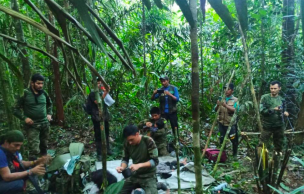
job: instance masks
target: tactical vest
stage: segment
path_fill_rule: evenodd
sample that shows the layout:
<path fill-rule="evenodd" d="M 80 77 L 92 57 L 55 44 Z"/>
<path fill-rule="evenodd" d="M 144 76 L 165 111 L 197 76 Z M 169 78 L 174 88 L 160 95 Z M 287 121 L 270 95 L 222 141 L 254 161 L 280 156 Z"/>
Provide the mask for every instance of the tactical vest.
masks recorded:
<path fill-rule="evenodd" d="M 173 100 L 174 99 L 170 96 L 168 96 L 168 104 L 169 112 L 170 114 L 177 111 L 177 108 L 176 107 L 177 101 Z M 164 93 L 162 93 L 159 98 L 161 114 L 164 114 L 165 112 L 166 96 Z M 174 94 L 174 87 L 173 85 L 169 85 L 169 90 L 168 90 L 173 96 Z M 160 89 L 164 90 L 164 87 L 163 87 Z"/>
<path fill-rule="evenodd" d="M 219 112 L 218 121 L 225 126 L 229 126 L 231 119 L 234 113 L 235 112 L 228 111 L 228 109 L 222 106 L 219 106 Z M 232 96 L 226 103 L 228 106 L 233 107 L 235 103 L 238 99 L 236 97 Z"/>
<path fill-rule="evenodd" d="M 9 168 L 11 173 L 19 172 L 23 171 L 20 168 L 20 164 L 18 159 L 15 155 L 11 153 L 10 154 L 8 150 L 7 150 L 1 146 L 0 147 L 0 148 L 4 153 L 6 157 L 8 165 L 8 169 Z"/>

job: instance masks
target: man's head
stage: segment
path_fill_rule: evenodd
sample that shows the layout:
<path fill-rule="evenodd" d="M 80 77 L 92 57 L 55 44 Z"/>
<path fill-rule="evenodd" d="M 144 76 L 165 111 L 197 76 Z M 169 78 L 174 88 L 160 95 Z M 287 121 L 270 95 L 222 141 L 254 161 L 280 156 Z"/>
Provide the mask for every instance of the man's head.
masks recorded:
<path fill-rule="evenodd" d="M 125 127 L 123 131 L 123 137 L 127 139 L 128 143 L 132 145 L 136 145 L 140 143 L 141 137 L 139 134 L 139 132 L 138 128 L 134 125 L 129 125 Z"/>
<path fill-rule="evenodd" d="M 153 120 L 157 120 L 160 119 L 161 115 L 161 112 L 159 108 L 157 107 L 153 107 L 150 109 L 150 113 Z"/>
<path fill-rule="evenodd" d="M 164 75 L 160 76 L 159 80 L 160 80 L 163 87 L 167 87 L 169 84 L 169 80 L 168 76 Z"/>
<path fill-rule="evenodd" d="M 41 74 L 37 73 L 33 75 L 31 79 L 31 84 L 32 88 L 36 91 L 41 91 L 43 88 L 45 78 L 41 75 Z"/>
<path fill-rule="evenodd" d="M 3 138 L 1 142 L 3 142 L 2 147 L 3 147 L 12 153 L 19 151 L 23 143 L 24 139 L 24 137 L 21 131 L 17 130 L 13 130 L 8 132 L 3 136 Z"/>
<path fill-rule="evenodd" d="M 105 88 L 102 83 L 101 79 L 99 77 L 97 78 L 97 82 L 98 88 L 99 88 L 103 90 L 105 89 Z"/>
<path fill-rule="evenodd" d="M 278 81 L 272 81 L 270 84 L 270 91 L 272 96 L 277 96 L 279 93 L 281 89 L 281 83 Z"/>
<path fill-rule="evenodd" d="M 228 97 L 232 95 L 234 91 L 234 84 L 230 83 L 229 86 L 228 83 L 225 87 L 224 85 L 225 92 L 225 95 Z M 227 88 L 228 87 L 228 90 Z"/>

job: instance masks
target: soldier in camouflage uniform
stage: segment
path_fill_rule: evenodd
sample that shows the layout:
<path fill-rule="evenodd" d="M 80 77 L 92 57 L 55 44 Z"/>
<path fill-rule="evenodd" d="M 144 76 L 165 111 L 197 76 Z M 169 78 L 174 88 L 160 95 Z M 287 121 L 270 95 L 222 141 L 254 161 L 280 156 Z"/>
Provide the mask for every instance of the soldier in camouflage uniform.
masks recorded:
<path fill-rule="evenodd" d="M 261 147 L 263 143 L 267 143 L 271 136 L 272 134 L 273 136 L 273 143 L 275 148 L 275 152 L 280 153 L 278 152 L 282 152 L 283 148 L 284 140 L 284 120 L 283 116 L 289 116 L 289 113 L 285 110 L 284 99 L 279 95 L 280 89 L 281 91 L 281 86 L 280 82 L 276 81 L 274 81 L 270 83 L 270 94 L 266 94 L 261 97 L 260 106 L 260 111 L 262 118 L 263 131 L 262 131 L 260 139 L 260 145 Z"/>
<path fill-rule="evenodd" d="M 24 128 L 29 142 L 29 158 L 34 160 L 40 155 L 47 155 L 47 147 L 49 132 L 49 122 L 52 118 L 52 102 L 47 93 L 43 89 L 44 81 L 44 77 L 39 74 L 34 74 L 31 79 L 31 86 L 27 89 L 24 90 L 23 96 L 19 98 L 15 107 L 14 108 L 14 115 L 24 122 Z"/>
<path fill-rule="evenodd" d="M 160 109 L 157 107 L 152 107 L 150 111 L 151 117 L 150 119 L 146 119 L 142 121 L 138 124 L 138 129 L 140 129 L 143 135 L 147 135 L 151 137 L 155 142 L 157 146 L 159 156 L 163 156 L 168 155 L 167 146 L 167 140 L 166 136 L 167 132 L 167 123 L 166 119 L 162 118 L 161 119 Z"/>
<path fill-rule="evenodd" d="M 155 143 L 151 137 L 145 136 L 140 135 L 138 128 L 134 125 L 130 125 L 125 127 L 123 131 L 123 135 L 126 140 L 124 143 L 123 154 L 123 158 L 120 166 L 116 168 L 117 172 L 120 173 L 128 167 L 128 164 L 130 157 L 134 163 L 129 167 L 132 172 L 132 176 L 126 179 L 123 187 L 119 194 L 130 194 L 134 189 L 138 193 L 154 194 L 158 193 L 157 188 L 156 167 L 159 163 L 158 156 L 158 151 Z M 138 190 L 139 187 L 142 190 Z"/>

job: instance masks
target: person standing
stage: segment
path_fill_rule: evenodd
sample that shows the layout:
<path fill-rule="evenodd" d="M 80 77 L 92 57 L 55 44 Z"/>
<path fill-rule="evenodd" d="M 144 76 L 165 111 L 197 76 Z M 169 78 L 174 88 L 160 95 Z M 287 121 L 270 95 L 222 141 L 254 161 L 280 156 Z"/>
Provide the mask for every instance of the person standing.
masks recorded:
<path fill-rule="evenodd" d="M 273 136 L 273 141 L 274 147 L 276 154 L 282 153 L 284 141 L 284 116 L 288 117 L 289 113 L 286 111 L 285 102 L 283 98 L 278 94 L 281 90 L 281 83 L 277 81 L 272 81 L 270 84 L 270 93 L 266 94 L 261 97 L 260 106 L 260 111 L 262 118 L 263 131 L 261 132 L 260 141 L 260 147 L 263 143 L 267 144 L 269 139 Z"/>
<path fill-rule="evenodd" d="M 218 124 L 220 135 L 220 143 L 222 144 L 227 131 L 231 121 L 233 115 L 238 107 L 238 103 L 237 105 L 238 100 L 237 98 L 233 96 L 234 88 L 234 86 L 231 82 L 230 84 L 225 86 L 224 89 L 226 90 L 225 95 L 225 99 L 222 103 L 221 97 L 218 101 L 217 99 L 217 104 L 215 108 L 216 112 L 219 108 L 218 123 Z M 235 157 L 237 156 L 238 144 L 238 132 L 237 123 L 233 125 L 232 124 L 231 129 L 229 134 L 229 138 L 232 143 L 233 147 L 233 156 Z"/>
<path fill-rule="evenodd" d="M 159 99 L 160 105 L 161 117 L 165 118 L 168 121 L 170 121 L 171 126 L 173 134 L 175 134 L 175 128 L 177 128 L 177 136 L 179 136 L 178 123 L 177 110 L 177 106 L 176 106 L 179 100 L 179 96 L 178 89 L 174 86 L 169 84 L 169 80 L 168 76 L 164 75 L 163 75 L 159 78 L 163 87 L 159 89 L 154 91 L 151 97 L 151 100 L 154 100 Z"/>
<path fill-rule="evenodd" d="M 101 135 L 100 122 L 104 121 L 104 125 L 106 137 L 107 147 L 107 154 L 112 156 L 112 152 L 110 148 L 109 141 L 109 119 L 110 115 L 109 114 L 107 105 L 106 105 L 103 100 L 102 104 L 103 108 L 103 113 L 102 111 L 101 115 L 98 107 L 98 103 L 95 97 L 95 93 L 94 91 L 90 93 L 88 97 L 88 101 L 90 102 L 91 108 L 91 117 L 94 127 L 94 133 L 96 148 L 97 155 L 97 159 L 100 161 L 102 160 L 101 151 L 102 142 Z M 101 80 L 98 77 L 97 82 L 98 88 L 102 91 L 101 96 L 104 100 L 109 91 L 105 89 L 105 88 L 102 84 Z"/>
<path fill-rule="evenodd" d="M 50 126 L 50 122 L 52 119 L 52 102 L 47 92 L 43 90 L 44 82 L 45 78 L 41 74 L 37 73 L 31 77 L 31 83 L 29 88 L 24 90 L 24 94 L 19 99 L 16 104 L 14 108 L 14 115 L 22 121 L 24 122 L 24 128 L 29 142 L 29 159 L 36 160 L 40 155 L 42 156 L 47 155 L 47 148 L 49 133 Z"/>
<path fill-rule="evenodd" d="M 157 188 L 156 167 L 159 163 L 158 156 L 158 151 L 155 143 L 151 137 L 145 136 L 140 135 L 138 128 L 134 125 L 130 125 L 125 127 L 123 131 L 123 136 L 125 140 L 123 148 L 123 156 L 121 166 L 117 167 L 116 169 L 118 173 L 122 173 L 128 167 L 129 159 L 132 158 L 133 164 L 129 168 L 132 172 L 131 176 L 125 180 L 124 186 L 120 192 L 120 194 L 131 194 L 132 190 L 136 190 L 136 193 L 143 194 L 154 194 L 158 193 Z"/>

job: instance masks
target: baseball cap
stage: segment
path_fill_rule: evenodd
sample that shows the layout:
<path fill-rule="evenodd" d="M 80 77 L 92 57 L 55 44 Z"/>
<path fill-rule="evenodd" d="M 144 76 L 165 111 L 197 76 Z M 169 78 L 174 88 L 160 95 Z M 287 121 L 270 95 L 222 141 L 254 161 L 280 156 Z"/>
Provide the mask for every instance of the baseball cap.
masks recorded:
<path fill-rule="evenodd" d="M 164 79 L 165 80 L 169 80 L 168 76 L 166 75 L 162 75 L 158 78 L 161 80 Z"/>

